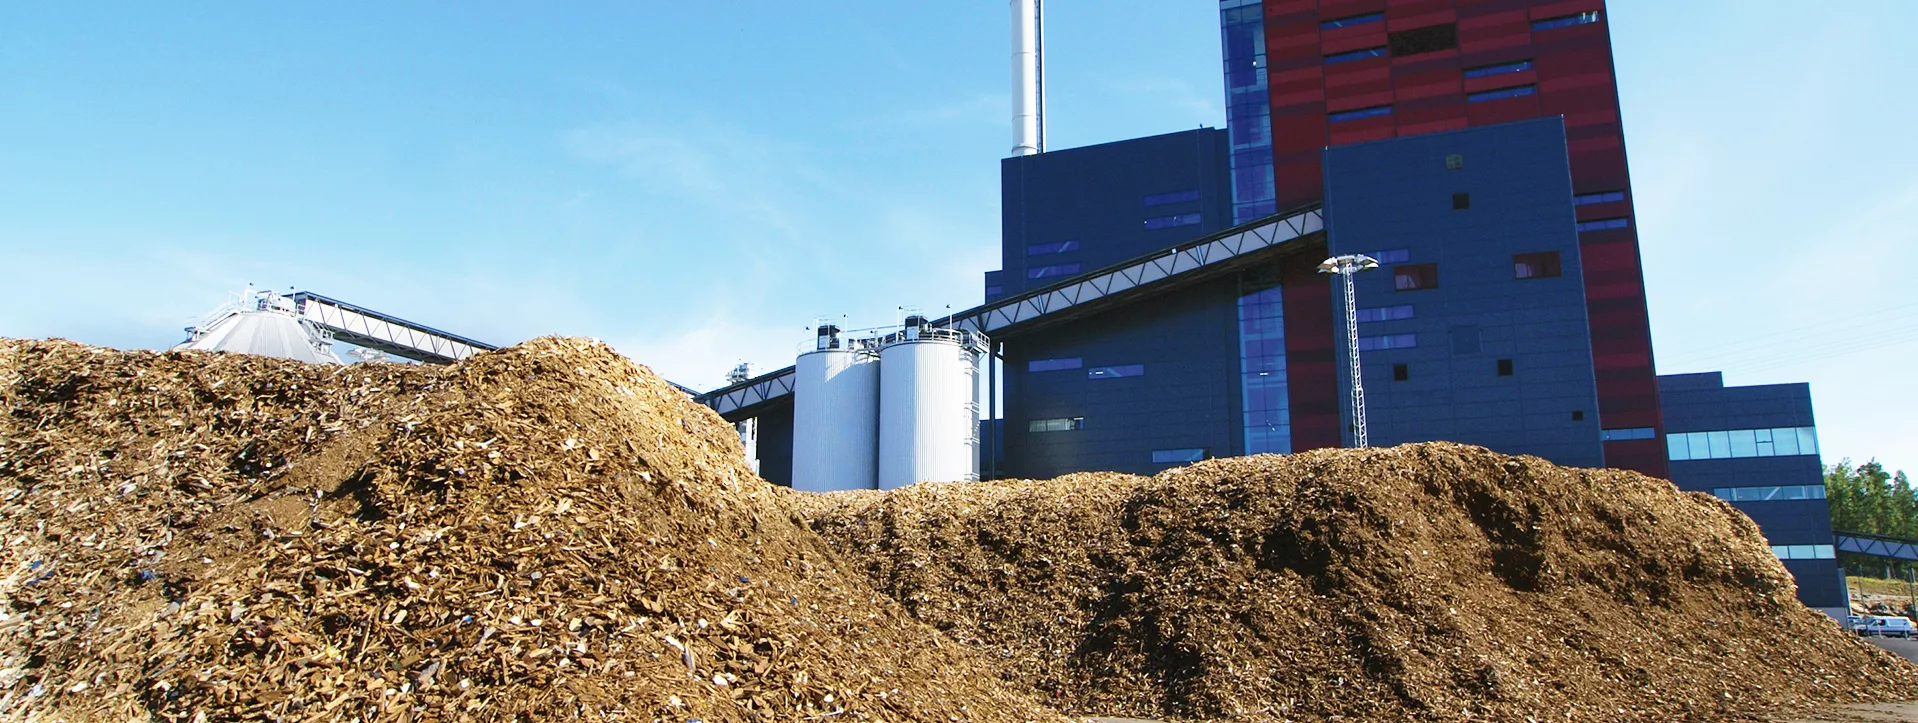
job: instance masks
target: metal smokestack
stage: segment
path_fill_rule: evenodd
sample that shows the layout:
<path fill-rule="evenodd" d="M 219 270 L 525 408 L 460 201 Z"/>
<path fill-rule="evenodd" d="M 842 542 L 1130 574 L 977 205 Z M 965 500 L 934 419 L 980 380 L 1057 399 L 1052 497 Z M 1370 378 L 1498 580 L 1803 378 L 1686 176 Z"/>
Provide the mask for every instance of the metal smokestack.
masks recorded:
<path fill-rule="evenodd" d="M 1012 35 L 1013 130 L 1014 135 L 1013 156 L 1033 155 L 1044 151 L 1043 33 L 1041 0 L 1010 0 Z"/>

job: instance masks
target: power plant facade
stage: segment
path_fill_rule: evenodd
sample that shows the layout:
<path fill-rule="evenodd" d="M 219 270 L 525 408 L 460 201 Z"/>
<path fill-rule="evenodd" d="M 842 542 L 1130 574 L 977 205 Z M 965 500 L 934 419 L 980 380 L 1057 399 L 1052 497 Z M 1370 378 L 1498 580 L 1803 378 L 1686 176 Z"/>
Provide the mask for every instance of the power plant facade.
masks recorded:
<path fill-rule="evenodd" d="M 1656 376 L 1605 5 L 1599 0 L 1224 0 L 1220 6 L 1228 129 L 1200 129 L 1071 149 L 1047 150 L 1035 135 L 1018 135 L 1020 150 L 1002 161 L 1002 267 L 984 274 L 985 305 L 923 322 L 923 328 L 975 336 L 985 363 L 939 374 L 979 373 L 998 396 L 964 397 L 960 381 L 923 388 L 917 376 L 937 365 L 916 359 L 898 373 L 889 355 L 916 356 L 897 330 L 839 351 L 863 390 L 841 402 L 814 361 L 701 395 L 727 419 L 757 418 L 761 474 L 802 489 L 888 488 L 925 479 L 1044 478 L 1088 469 L 1147 474 L 1212 457 L 1295 452 L 1354 443 L 1347 358 L 1362 360 L 1369 439 L 1375 446 L 1442 439 L 1546 458 L 1561 465 L 1634 469 L 1726 500 L 1758 521 L 1797 580 L 1802 601 L 1841 616 L 1844 602 L 1806 387 L 1724 387 L 1716 375 Z M 1355 307 L 1347 311 L 1319 263 L 1336 254 L 1365 254 L 1379 267 L 1353 276 Z M 947 456 L 963 437 L 977 450 L 964 474 Z M 1356 317 L 1356 350 L 1343 338 L 1346 312 Z M 912 424 L 912 451 L 892 443 Z M 962 435 L 946 424 L 983 419 Z"/>

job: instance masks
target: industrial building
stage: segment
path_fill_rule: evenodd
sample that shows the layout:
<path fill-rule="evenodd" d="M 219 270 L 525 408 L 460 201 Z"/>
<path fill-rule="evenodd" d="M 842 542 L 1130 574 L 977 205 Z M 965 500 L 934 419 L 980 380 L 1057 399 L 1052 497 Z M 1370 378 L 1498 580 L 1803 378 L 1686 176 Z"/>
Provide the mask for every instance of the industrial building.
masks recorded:
<path fill-rule="evenodd" d="M 1047 477 L 1086 469 L 1149 473 L 1206 458 L 1351 445 L 1356 425 L 1346 361 L 1355 352 L 1362 365 L 1368 438 L 1375 446 L 1431 440 L 1464 442 L 1570 465 L 1629 468 L 1727 499 L 1758 521 L 1798 580 L 1801 600 L 1839 615 L 1844 605 L 1806 385 L 1725 388 L 1715 374 L 1656 377 L 1606 12 L 1602 0 L 1222 0 L 1220 8 L 1228 129 L 1202 129 L 1065 150 L 1045 149 L 1041 55 L 1032 51 L 1032 0 L 1014 0 L 1015 144 L 1002 166 L 1002 267 L 986 273 L 984 306 L 876 335 L 944 330 L 983 343 L 983 374 L 1004 403 L 986 397 L 986 435 L 974 437 L 982 477 Z M 802 365 L 745 380 L 700 397 L 731 420 L 757 419 L 760 472 L 784 484 L 841 475 L 831 488 L 878 486 L 862 446 L 856 473 L 800 464 L 815 413 Z M 1356 307 L 1348 311 L 1319 263 L 1332 255 L 1367 255 L 1379 268 L 1351 276 Z M 1347 311 L 1356 318 L 1357 351 L 1346 348 Z"/>

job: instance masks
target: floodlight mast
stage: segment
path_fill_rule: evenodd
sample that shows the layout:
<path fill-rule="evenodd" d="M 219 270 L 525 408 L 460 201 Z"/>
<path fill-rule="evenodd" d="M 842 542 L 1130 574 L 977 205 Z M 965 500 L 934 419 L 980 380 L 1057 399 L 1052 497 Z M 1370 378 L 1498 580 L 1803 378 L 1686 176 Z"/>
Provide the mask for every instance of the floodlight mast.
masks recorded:
<path fill-rule="evenodd" d="M 1368 441 L 1364 392 L 1362 384 L 1361 363 L 1357 331 L 1355 296 L 1351 278 L 1352 274 L 1378 268 L 1379 264 L 1377 260 L 1365 255 L 1341 255 L 1327 259 L 1318 266 L 1318 272 L 1340 275 L 1343 295 L 1350 380 L 1350 393 L 1353 421 L 1354 448 L 1364 448 L 1369 446 Z"/>

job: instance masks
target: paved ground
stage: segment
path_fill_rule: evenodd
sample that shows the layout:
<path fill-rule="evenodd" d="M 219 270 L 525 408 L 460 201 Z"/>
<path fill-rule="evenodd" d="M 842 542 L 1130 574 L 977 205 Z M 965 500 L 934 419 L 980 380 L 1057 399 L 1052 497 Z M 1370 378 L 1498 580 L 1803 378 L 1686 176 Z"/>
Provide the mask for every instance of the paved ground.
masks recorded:
<path fill-rule="evenodd" d="M 1918 639 L 1908 639 L 1873 637 L 1865 638 L 1882 648 L 1899 655 L 1912 662 L 1918 663 Z"/>

